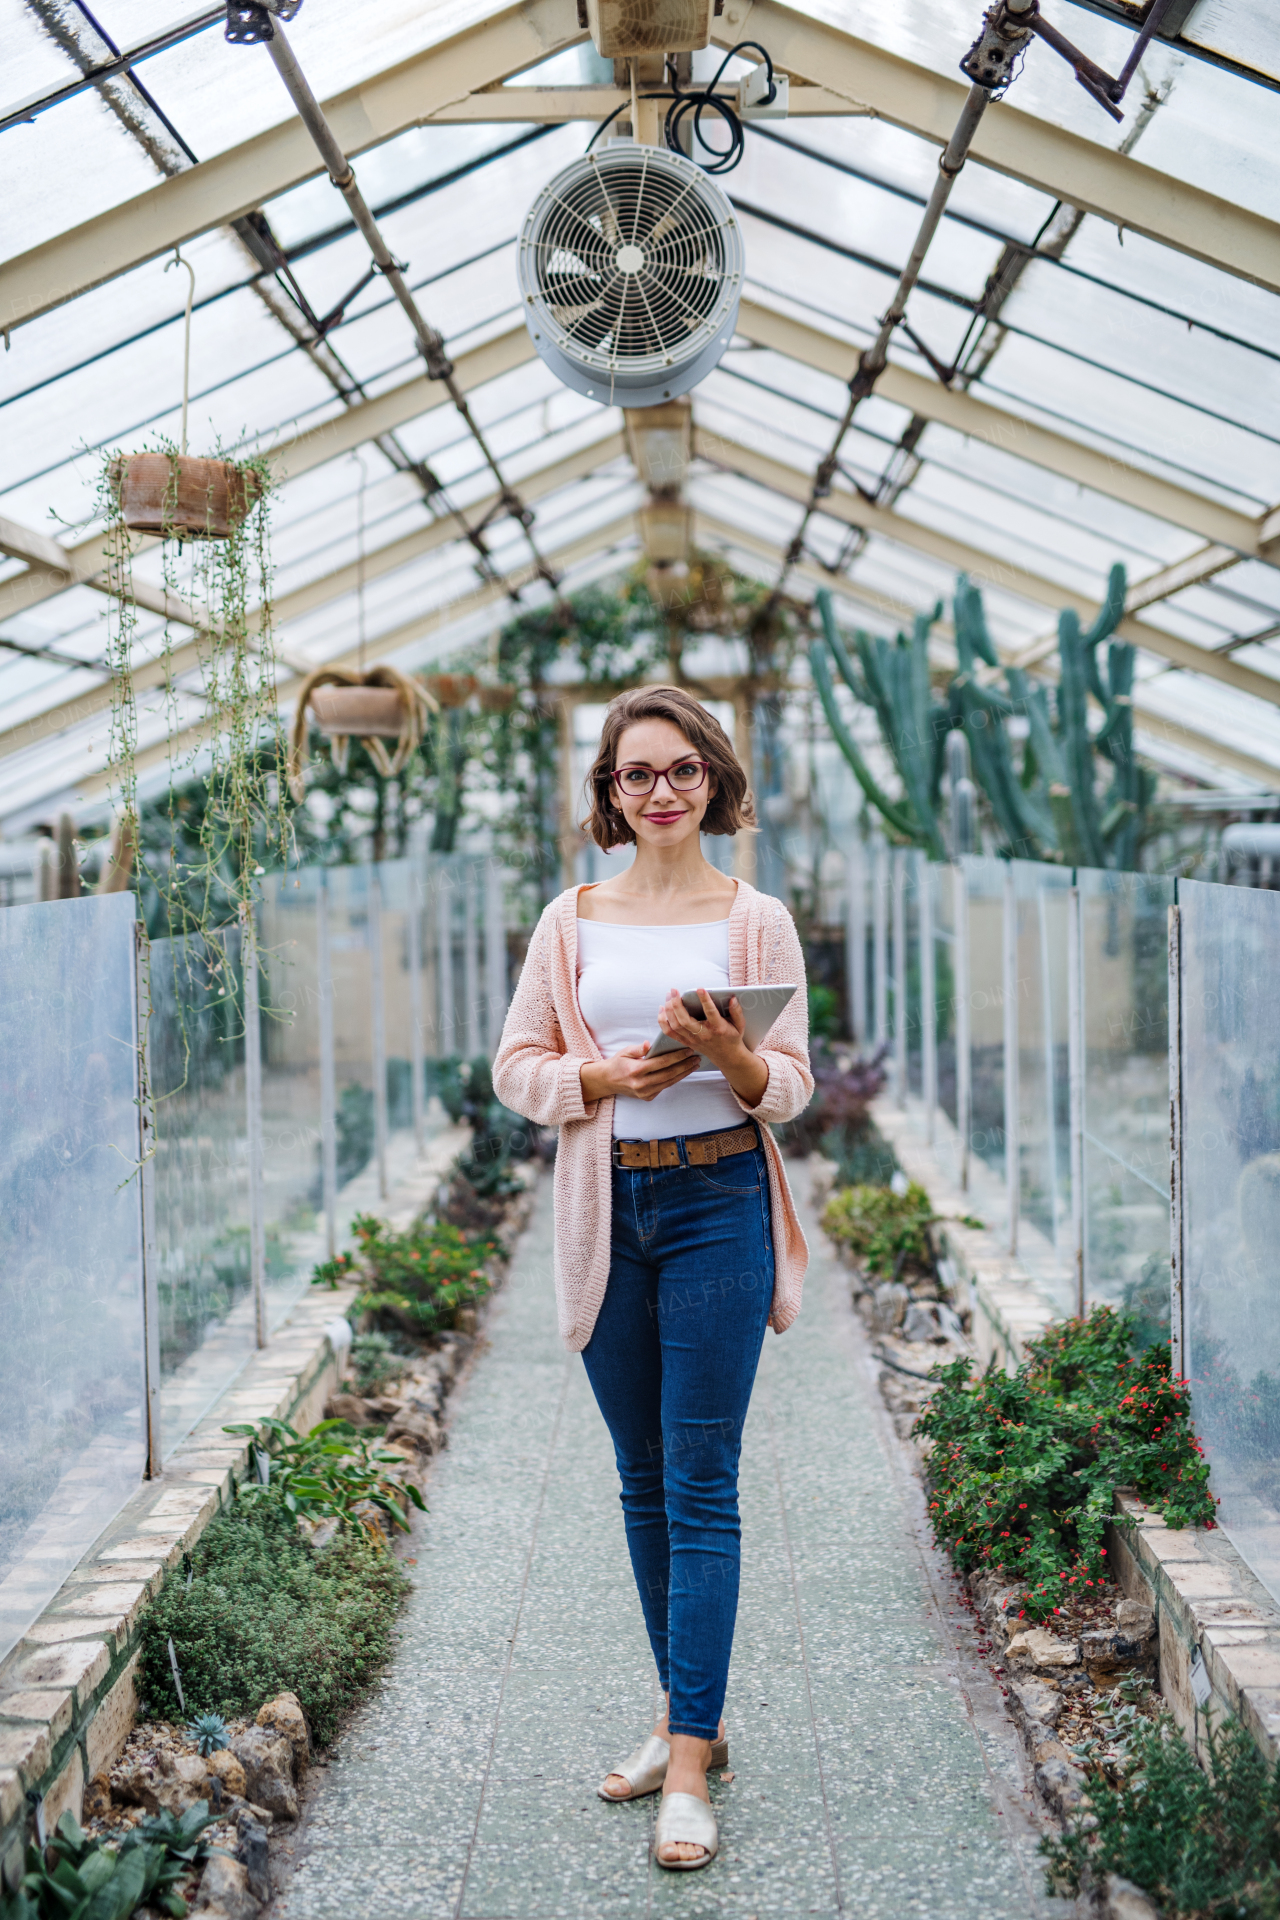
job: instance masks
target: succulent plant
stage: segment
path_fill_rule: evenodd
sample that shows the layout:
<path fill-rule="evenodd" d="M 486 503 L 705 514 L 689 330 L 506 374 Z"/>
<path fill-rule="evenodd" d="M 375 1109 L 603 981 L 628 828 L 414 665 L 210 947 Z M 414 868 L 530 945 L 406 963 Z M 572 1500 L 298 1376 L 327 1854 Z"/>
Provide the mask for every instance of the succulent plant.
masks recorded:
<path fill-rule="evenodd" d="M 189 1724 L 187 1730 L 188 1737 L 192 1740 L 201 1756 L 207 1758 L 213 1753 L 226 1749 L 229 1745 L 229 1729 L 221 1716 L 212 1713 L 197 1715 Z"/>

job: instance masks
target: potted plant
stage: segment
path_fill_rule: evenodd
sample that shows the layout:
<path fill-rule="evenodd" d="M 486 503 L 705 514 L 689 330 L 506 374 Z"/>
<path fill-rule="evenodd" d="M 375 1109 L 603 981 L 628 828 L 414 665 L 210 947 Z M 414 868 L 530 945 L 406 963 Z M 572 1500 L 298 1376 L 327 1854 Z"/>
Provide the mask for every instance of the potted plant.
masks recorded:
<path fill-rule="evenodd" d="M 127 529 L 161 538 L 227 540 L 248 517 L 262 492 L 261 477 L 254 467 L 225 459 L 200 457 L 174 451 L 151 451 L 116 457 L 109 465 L 109 479 L 117 497 L 119 515 Z"/>

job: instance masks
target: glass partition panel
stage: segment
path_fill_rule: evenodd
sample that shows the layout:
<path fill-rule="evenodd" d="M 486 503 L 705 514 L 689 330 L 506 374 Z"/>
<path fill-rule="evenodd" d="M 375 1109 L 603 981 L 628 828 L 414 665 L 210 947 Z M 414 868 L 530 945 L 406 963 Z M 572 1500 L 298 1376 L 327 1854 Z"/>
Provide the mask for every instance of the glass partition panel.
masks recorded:
<path fill-rule="evenodd" d="M 949 865 L 933 865 L 928 868 L 928 878 L 932 893 L 934 944 L 934 973 L 936 1012 L 938 1105 L 955 1127 L 957 1122 L 956 1033 L 955 906 L 955 868 Z"/>
<path fill-rule="evenodd" d="M 904 896 L 901 920 L 905 938 L 905 1001 L 907 1049 L 907 1091 L 918 1097 L 922 1093 L 923 1026 L 921 1004 L 920 926 L 920 890 L 927 874 L 927 867 L 922 854 L 912 851 L 907 854 L 904 864 Z"/>
<path fill-rule="evenodd" d="M 269 1329 L 281 1323 L 309 1282 L 311 1270 L 325 1255 L 321 1150 L 320 1022 L 321 980 L 319 893 L 325 870 L 315 867 L 267 876 L 259 916 L 259 946 L 265 1279 Z"/>
<path fill-rule="evenodd" d="M 1173 881 L 1159 876 L 1080 869 L 1076 877 L 1080 895 L 1081 943 L 1086 1300 L 1120 1304 L 1167 1327 L 1169 1272 L 1168 1030 L 1167 1007 L 1167 909 L 1173 899 Z"/>
<path fill-rule="evenodd" d="M 142 1267 L 138 1159 L 134 897 L 124 894 L 7 908 L 0 921 L 0 1326 L 0 1658 L 14 1645 L 139 1482 L 146 1456 Z"/>
<path fill-rule="evenodd" d="M 427 884 L 434 920 L 437 998 L 437 1052 L 440 1057 L 472 1058 L 486 1052 L 486 1027 L 482 972 L 482 953 L 485 856 L 431 853 L 427 857 Z"/>
<path fill-rule="evenodd" d="M 330 954 L 334 1007 L 334 1036 L 337 1136 L 337 1181 L 340 1204 L 344 1187 L 367 1169 L 375 1154 L 372 987 L 369 935 L 369 869 L 352 865 L 328 869 Z"/>
<path fill-rule="evenodd" d="M 1208 1454 L 1223 1527 L 1273 1595 L 1280 1600 L 1280 1205 L 1280 1004 L 1274 985 L 1280 941 L 1280 897 L 1271 891 L 1180 881 L 1182 968 L 1183 1205 L 1184 1211 L 1184 1367 L 1191 1379 L 1195 1420 Z"/>
<path fill-rule="evenodd" d="M 963 861 L 968 897 L 969 1004 L 971 1069 L 971 1154 L 995 1174 L 1003 1178 L 1005 1162 L 1003 924 L 1006 863 L 993 858 L 966 856 Z"/>
<path fill-rule="evenodd" d="M 169 1455 L 235 1377 L 255 1347 L 249 1240 L 247 1129 L 243 1031 L 239 985 L 240 935 L 233 929 L 218 948 L 198 937 L 153 942 L 150 951 L 151 1011 L 148 1044 L 156 1118 L 154 1174 L 155 1236 L 160 1327 L 162 1452 Z"/>
<path fill-rule="evenodd" d="M 1068 906 L 1072 876 L 1070 869 L 1017 860 L 1012 863 L 1016 917 L 1018 1045 L 1019 1255 L 1024 1265 L 1041 1282 L 1064 1314 L 1074 1311 L 1074 1285 L 1072 1276 L 1067 991 Z"/>

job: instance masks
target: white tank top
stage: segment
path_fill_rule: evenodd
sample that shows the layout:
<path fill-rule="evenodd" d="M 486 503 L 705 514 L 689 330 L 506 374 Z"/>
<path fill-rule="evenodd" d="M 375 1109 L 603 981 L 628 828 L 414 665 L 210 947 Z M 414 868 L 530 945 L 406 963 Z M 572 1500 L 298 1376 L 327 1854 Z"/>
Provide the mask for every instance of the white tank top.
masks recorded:
<path fill-rule="evenodd" d="M 728 987 L 728 919 L 691 926 L 623 926 L 577 919 L 577 983 L 580 1012 L 606 1059 L 628 1044 L 652 1041 L 659 1032 L 657 1014 L 670 989 Z M 747 1118 L 719 1069 L 698 1070 L 648 1102 L 625 1096 L 615 1098 L 612 1135 L 622 1139 L 659 1139 L 744 1126 Z"/>

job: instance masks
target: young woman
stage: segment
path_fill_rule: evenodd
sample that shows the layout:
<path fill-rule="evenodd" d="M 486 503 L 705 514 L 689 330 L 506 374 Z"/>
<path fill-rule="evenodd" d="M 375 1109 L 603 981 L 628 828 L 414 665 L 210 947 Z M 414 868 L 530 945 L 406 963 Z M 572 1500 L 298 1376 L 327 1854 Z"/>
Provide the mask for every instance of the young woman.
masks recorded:
<path fill-rule="evenodd" d="M 615 1447 L 630 1555 L 667 1709 L 654 1732 L 598 1789 L 610 1801 L 664 1791 L 654 1842 L 660 1865 L 685 1870 L 707 1866 L 719 1844 L 705 1773 L 727 1762 L 722 1711 L 737 1606 L 740 1534 L 736 1487 L 742 1431 L 766 1326 L 782 1333 L 798 1313 L 807 1251 L 769 1123 L 794 1118 L 811 1097 L 803 956 L 791 917 L 781 903 L 719 873 L 702 856 L 699 834 L 749 831 L 755 818 L 744 772 L 722 727 L 690 694 L 672 686 L 650 686 L 621 694 L 608 709 L 590 782 L 589 832 L 602 848 L 635 842 L 635 864 L 601 885 L 569 889 L 547 907 L 533 934 L 493 1071 L 497 1096 L 524 1117 L 561 1128 L 555 1168 L 556 1284 L 561 1336 L 583 1361 Z M 770 983 L 795 984 L 797 992 L 755 1052 L 744 1043 L 744 1019 L 736 999 L 723 1019 L 707 990 Z M 690 1017 L 678 996 L 698 988 L 706 1024 Z M 658 1027 L 685 1047 L 650 1057 Z"/>

